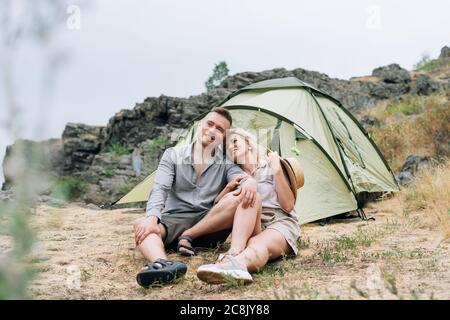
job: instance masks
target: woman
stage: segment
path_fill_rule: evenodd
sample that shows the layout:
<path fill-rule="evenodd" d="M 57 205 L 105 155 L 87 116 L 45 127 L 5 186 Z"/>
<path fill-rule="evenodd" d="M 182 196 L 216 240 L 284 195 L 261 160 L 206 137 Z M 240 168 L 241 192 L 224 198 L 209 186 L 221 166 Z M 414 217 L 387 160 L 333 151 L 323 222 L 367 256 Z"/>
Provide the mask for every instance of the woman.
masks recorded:
<path fill-rule="evenodd" d="M 275 152 L 266 153 L 264 148 L 258 145 L 254 136 L 242 129 L 234 129 L 229 131 L 227 150 L 227 156 L 240 166 L 246 173 L 254 177 L 258 184 L 257 189 L 260 199 L 261 209 L 253 211 L 256 216 L 255 224 L 249 226 L 252 235 L 243 249 L 236 253 L 236 247 L 221 256 L 215 264 L 201 265 L 197 271 L 198 278 L 210 284 L 221 284 L 231 277 L 239 282 L 250 283 L 254 280 L 250 273 L 260 270 L 269 260 L 273 260 L 285 255 L 291 254 L 296 255 L 298 251 L 297 242 L 300 235 L 300 231 L 294 208 L 296 198 L 283 171 L 279 155 Z M 230 190 L 226 189 L 217 197 L 216 201 L 220 200 Z M 232 238 L 236 236 L 234 224 Z M 301 173 L 301 185 L 303 185 L 303 173 Z"/>

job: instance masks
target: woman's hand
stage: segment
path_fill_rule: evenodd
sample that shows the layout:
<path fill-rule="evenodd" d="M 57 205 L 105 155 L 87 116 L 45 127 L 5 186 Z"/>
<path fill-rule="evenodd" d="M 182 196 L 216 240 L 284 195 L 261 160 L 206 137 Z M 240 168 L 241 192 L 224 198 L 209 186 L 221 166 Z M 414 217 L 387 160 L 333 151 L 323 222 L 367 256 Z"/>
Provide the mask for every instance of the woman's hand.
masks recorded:
<path fill-rule="evenodd" d="M 245 175 L 241 175 L 236 177 L 227 184 L 225 188 L 228 190 L 226 191 L 232 191 L 239 185 L 241 180 L 246 177 Z"/>
<path fill-rule="evenodd" d="M 290 212 L 294 209 L 295 203 L 295 197 L 290 187 L 288 179 L 283 172 L 280 157 L 277 152 L 270 152 L 267 156 L 267 160 L 270 167 L 273 173 L 276 187 L 276 191 L 279 203 L 282 209 L 286 212 Z"/>
<path fill-rule="evenodd" d="M 266 157 L 268 163 L 274 175 L 278 174 L 281 170 L 281 168 L 280 157 L 276 151 L 274 152 L 269 152 L 269 153 Z"/>

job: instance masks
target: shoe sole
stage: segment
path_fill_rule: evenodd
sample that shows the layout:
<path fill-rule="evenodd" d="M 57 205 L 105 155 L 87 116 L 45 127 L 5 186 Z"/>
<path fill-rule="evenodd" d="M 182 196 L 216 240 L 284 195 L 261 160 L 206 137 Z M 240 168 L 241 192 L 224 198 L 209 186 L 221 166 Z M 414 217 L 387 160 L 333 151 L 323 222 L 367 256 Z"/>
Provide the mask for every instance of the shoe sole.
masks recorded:
<path fill-rule="evenodd" d="M 231 278 L 232 279 L 238 282 L 238 284 L 249 284 L 253 282 L 253 279 L 249 278 L 241 277 L 234 275 L 229 274 L 225 274 L 221 272 L 217 272 L 210 270 L 199 270 L 197 273 L 197 277 L 201 280 L 209 284 L 221 284 L 226 283 L 232 281 Z"/>
<path fill-rule="evenodd" d="M 136 279 L 138 284 L 144 288 L 148 289 L 151 286 L 155 284 L 163 284 L 171 282 L 179 278 L 183 277 L 186 273 L 187 269 L 182 269 L 174 272 L 170 272 L 166 270 L 162 269 L 163 270 L 146 271 L 142 271 L 137 274 Z"/>

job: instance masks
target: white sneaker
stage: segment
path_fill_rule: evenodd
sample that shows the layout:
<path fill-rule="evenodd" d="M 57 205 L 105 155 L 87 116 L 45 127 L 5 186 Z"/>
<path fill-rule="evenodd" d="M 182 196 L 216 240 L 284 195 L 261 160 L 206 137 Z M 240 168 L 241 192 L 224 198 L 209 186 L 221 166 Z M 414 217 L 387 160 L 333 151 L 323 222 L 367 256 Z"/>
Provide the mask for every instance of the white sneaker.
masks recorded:
<path fill-rule="evenodd" d="M 230 255 L 225 256 L 220 256 L 218 261 L 226 260 L 231 263 L 224 264 L 220 263 L 203 265 L 198 268 L 197 273 L 197 277 L 201 280 L 207 283 L 212 284 L 220 284 L 225 283 L 231 279 L 233 279 L 242 284 L 248 284 L 254 282 L 252 277 L 245 266 L 238 263 L 234 257 Z"/>

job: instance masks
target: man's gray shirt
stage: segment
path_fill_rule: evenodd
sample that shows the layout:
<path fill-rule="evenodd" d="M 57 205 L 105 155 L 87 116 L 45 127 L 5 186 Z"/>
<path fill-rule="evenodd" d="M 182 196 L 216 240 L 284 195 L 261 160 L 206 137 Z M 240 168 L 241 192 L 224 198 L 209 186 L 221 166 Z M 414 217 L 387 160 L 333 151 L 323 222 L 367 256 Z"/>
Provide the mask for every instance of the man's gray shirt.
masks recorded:
<path fill-rule="evenodd" d="M 240 175 L 244 174 L 241 168 L 227 159 L 223 154 L 222 150 L 218 150 L 205 167 L 201 175 L 197 176 L 192 158 L 192 153 L 193 143 L 186 145 L 173 147 L 166 150 L 161 159 L 156 172 L 153 188 L 149 196 L 146 211 L 146 217 L 155 216 L 161 219 L 161 213 L 167 214 L 192 213 L 202 214 L 211 209 L 215 197 L 221 192 L 228 182 Z"/>

